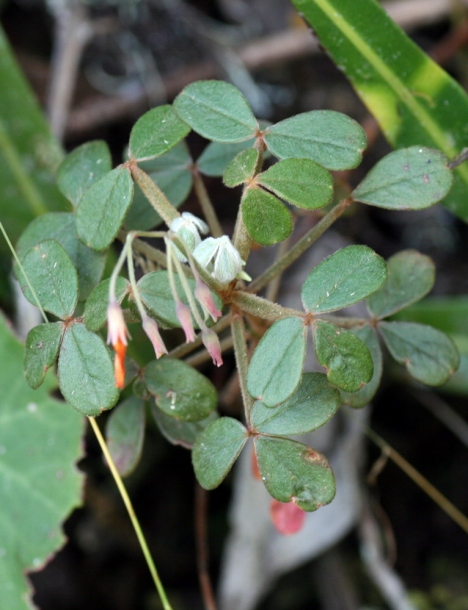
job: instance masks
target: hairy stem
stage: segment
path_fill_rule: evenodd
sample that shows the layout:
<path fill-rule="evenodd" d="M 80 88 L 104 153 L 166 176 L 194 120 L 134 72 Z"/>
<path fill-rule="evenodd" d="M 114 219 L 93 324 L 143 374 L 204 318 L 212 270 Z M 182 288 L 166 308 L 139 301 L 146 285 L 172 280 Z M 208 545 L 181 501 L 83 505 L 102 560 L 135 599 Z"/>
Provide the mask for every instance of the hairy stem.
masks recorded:
<path fill-rule="evenodd" d="M 273 321 L 287 317 L 303 317 L 307 314 L 302 311 L 284 307 L 280 305 L 258 296 L 244 291 L 235 291 L 232 295 L 232 302 L 240 309 L 245 312 L 260 318 L 264 320 Z"/>
<path fill-rule="evenodd" d="M 247 388 L 247 380 L 248 360 L 246 338 L 246 332 L 243 318 L 241 313 L 235 307 L 231 307 L 231 328 L 240 387 L 243 401 L 246 421 L 249 428 L 252 408 L 255 400 L 249 395 Z"/>
<path fill-rule="evenodd" d="M 350 206 L 353 201 L 350 197 L 341 201 L 296 243 L 283 257 L 273 264 L 249 285 L 249 290 L 253 292 L 257 292 L 267 285 L 270 281 L 296 261 L 345 211 Z"/>
<path fill-rule="evenodd" d="M 128 162 L 127 165 L 131 172 L 133 178 L 155 210 L 167 224 L 168 226 L 181 215 L 170 202 L 161 190 L 149 176 L 134 162 Z"/>

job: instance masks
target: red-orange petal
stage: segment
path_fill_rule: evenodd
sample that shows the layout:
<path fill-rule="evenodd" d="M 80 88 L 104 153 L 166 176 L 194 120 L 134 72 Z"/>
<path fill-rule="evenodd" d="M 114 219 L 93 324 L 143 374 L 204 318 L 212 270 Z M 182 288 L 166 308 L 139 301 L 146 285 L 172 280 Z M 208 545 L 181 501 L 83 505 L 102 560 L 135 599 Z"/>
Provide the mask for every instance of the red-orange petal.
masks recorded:
<path fill-rule="evenodd" d="M 114 368 L 115 384 L 117 388 L 122 389 L 125 387 L 125 377 L 126 373 L 125 366 L 125 359 L 127 346 L 119 339 L 114 346 L 115 355 L 114 362 Z"/>

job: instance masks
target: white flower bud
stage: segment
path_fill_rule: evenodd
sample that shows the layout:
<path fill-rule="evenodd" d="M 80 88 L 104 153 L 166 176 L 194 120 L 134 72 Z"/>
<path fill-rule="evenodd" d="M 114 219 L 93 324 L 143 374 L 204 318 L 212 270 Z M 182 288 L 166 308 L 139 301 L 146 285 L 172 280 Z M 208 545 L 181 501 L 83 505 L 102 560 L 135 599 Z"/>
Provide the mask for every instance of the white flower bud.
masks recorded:
<path fill-rule="evenodd" d="M 209 229 L 206 223 L 189 212 L 183 212 L 181 216 L 172 221 L 170 228 L 184 243 L 191 253 L 200 244 L 201 240 L 200 234 L 206 234 Z M 183 262 L 187 262 L 186 258 L 176 246 L 176 253 L 178 258 Z"/>
<path fill-rule="evenodd" d="M 244 264 L 237 249 L 233 246 L 230 240 L 226 235 L 218 238 L 209 237 L 202 241 L 193 251 L 193 255 L 197 262 L 209 272 L 218 281 L 223 284 L 229 283 L 238 277 L 246 279 L 251 279 L 241 270 Z"/>

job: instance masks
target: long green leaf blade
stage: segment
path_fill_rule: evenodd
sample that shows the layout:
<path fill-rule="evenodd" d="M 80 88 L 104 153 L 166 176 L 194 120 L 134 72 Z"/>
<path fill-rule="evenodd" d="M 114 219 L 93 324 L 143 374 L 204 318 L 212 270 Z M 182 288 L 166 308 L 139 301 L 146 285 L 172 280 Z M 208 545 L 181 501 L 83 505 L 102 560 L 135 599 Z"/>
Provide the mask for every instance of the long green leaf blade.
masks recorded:
<path fill-rule="evenodd" d="M 466 144 L 468 132 L 468 96 L 457 83 L 414 44 L 374 0 L 359 0 L 359 10 L 356 10 L 356 3 L 345 0 L 291 0 L 312 27 L 333 60 L 347 76 L 359 95 L 377 120 L 390 143 L 397 148 L 413 145 L 425 145 L 443 150 L 448 157 L 454 157 Z M 468 183 L 468 167 L 464 165 L 457 168 L 454 187 L 444 202 L 449 209 L 463 219 L 468 221 L 468 201 L 466 194 Z"/>

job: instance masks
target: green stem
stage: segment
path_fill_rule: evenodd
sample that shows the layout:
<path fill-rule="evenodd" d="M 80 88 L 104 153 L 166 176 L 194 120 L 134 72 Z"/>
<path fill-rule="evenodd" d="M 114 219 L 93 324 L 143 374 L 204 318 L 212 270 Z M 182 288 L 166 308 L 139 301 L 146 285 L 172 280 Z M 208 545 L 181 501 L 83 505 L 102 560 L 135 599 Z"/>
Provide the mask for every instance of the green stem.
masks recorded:
<path fill-rule="evenodd" d="M 166 268 L 167 266 L 167 261 L 166 254 L 160 250 L 152 246 L 146 242 L 137 238 L 133 240 L 132 246 L 135 250 L 160 266 Z M 119 239 L 125 240 L 126 235 L 122 232 L 123 233 L 119 233 Z"/>
<path fill-rule="evenodd" d="M 47 212 L 48 210 L 30 174 L 25 169 L 21 162 L 20 158 L 10 139 L 2 121 L 0 119 L 0 149 L 9 168 L 15 180 L 17 188 L 23 195 L 30 210 L 34 216 L 38 216 Z"/>
<path fill-rule="evenodd" d="M 247 391 L 247 382 L 248 360 L 246 338 L 246 332 L 243 317 L 233 306 L 231 309 L 231 329 L 239 381 L 244 407 L 246 421 L 249 428 L 251 424 L 251 412 L 254 404 L 254 400 Z"/>
<path fill-rule="evenodd" d="M 306 313 L 302 311 L 284 307 L 280 305 L 258 296 L 244 291 L 235 291 L 232 295 L 232 302 L 240 309 L 245 312 L 265 320 L 272 321 L 288 317 L 297 317 L 304 318 Z"/>
<path fill-rule="evenodd" d="M 87 417 L 100 446 L 120 494 L 128 513 L 145 559 L 160 598 L 164 610 L 173 610 L 168 600 L 149 549 L 144 535 L 133 507 L 132 503 L 103 436 L 94 417 Z"/>
<path fill-rule="evenodd" d="M 194 189 L 206 220 L 208 224 L 213 237 L 219 237 L 224 234 L 210 198 L 202 178 L 195 165 L 192 170 Z"/>
<path fill-rule="evenodd" d="M 133 178 L 155 210 L 170 228 L 171 222 L 180 216 L 180 214 L 170 202 L 161 190 L 151 178 L 133 162 L 128 165 Z"/>
<path fill-rule="evenodd" d="M 350 206 L 353 201 L 350 197 L 341 201 L 313 227 L 286 253 L 284 257 L 274 263 L 264 272 L 249 285 L 249 291 L 256 292 L 263 288 L 274 278 L 297 260 L 346 210 Z"/>
<path fill-rule="evenodd" d="M 37 293 L 32 285 L 26 272 L 12 244 L 4 227 L 2 222 L 0 220 L 0 229 L 15 260 L 22 273 L 26 283 L 28 286 L 32 294 L 38 308 L 45 322 L 48 323 L 48 319 L 38 297 Z"/>

